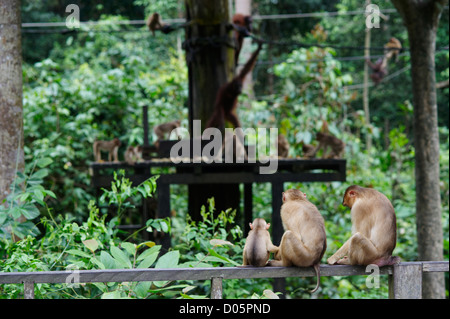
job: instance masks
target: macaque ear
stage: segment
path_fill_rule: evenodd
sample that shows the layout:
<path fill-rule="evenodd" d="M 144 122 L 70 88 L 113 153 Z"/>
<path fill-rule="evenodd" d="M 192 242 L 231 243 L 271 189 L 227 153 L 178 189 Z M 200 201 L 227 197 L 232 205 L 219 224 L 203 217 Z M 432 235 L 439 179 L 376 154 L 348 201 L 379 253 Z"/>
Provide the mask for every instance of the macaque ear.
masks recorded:
<path fill-rule="evenodd" d="M 251 223 L 249 223 L 250 229 L 254 230 L 253 229 L 253 224 Z"/>
<path fill-rule="evenodd" d="M 267 223 L 266 227 L 267 231 L 270 227 L 270 223 Z"/>
<path fill-rule="evenodd" d="M 351 197 L 356 197 L 356 192 L 354 191 L 349 191 L 348 195 Z"/>
<path fill-rule="evenodd" d="M 282 198 L 283 202 L 286 201 L 286 197 L 284 191 L 282 194 Z"/>

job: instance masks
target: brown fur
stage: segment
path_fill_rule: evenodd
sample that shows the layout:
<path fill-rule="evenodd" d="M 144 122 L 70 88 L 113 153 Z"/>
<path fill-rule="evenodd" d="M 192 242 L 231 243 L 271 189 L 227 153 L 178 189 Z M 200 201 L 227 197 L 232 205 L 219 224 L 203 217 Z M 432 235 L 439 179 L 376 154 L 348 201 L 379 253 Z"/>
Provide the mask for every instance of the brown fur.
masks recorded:
<path fill-rule="evenodd" d="M 323 256 L 326 249 L 326 236 L 324 220 L 316 206 L 307 200 L 306 195 L 299 190 L 295 189 L 290 189 L 283 193 L 283 204 L 281 208 L 281 218 L 285 232 L 282 237 L 278 252 L 275 257 L 276 260 L 270 261 L 270 266 L 292 266 L 305 267 L 314 266 L 317 274 L 317 285 L 313 292 L 318 289 L 320 278 L 319 266 L 320 261 Z"/>
<path fill-rule="evenodd" d="M 108 160 L 110 163 L 113 159 L 114 156 L 114 162 L 118 162 L 118 149 L 121 144 L 120 140 L 118 138 L 114 138 L 114 139 L 109 141 L 99 140 L 94 141 L 93 146 L 93 150 L 96 163 L 97 162 L 102 162 L 101 155 L 101 151 L 107 151 L 108 153 Z"/>
<path fill-rule="evenodd" d="M 240 122 L 236 113 L 237 108 L 238 96 L 241 95 L 243 82 L 246 76 L 253 68 L 256 62 L 259 53 L 263 45 L 260 43 L 257 50 L 254 52 L 240 72 L 233 80 L 220 87 L 216 97 L 214 111 L 205 128 L 215 127 L 223 131 L 225 127 L 225 120 L 229 121 L 233 126 L 234 128 L 241 127 Z"/>
<path fill-rule="evenodd" d="M 314 156 L 320 149 L 324 149 L 323 150 L 322 158 L 330 158 L 334 159 L 341 158 L 344 152 L 345 147 L 345 143 L 339 139 L 334 136 L 330 134 L 320 132 L 316 134 L 316 138 L 319 142 L 319 144 L 315 151 Z M 331 150 L 329 153 L 329 148 Z"/>
<path fill-rule="evenodd" d="M 386 196 L 374 189 L 361 187 L 356 185 L 351 185 L 345 192 L 343 200 L 343 205 L 351 208 L 351 214 L 353 234 L 347 242 L 332 256 L 328 260 L 328 264 L 340 264 L 363 265 L 375 264 L 381 266 L 394 264 L 399 261 L 399 257 L 393 257 L 392 253 L 396 245 L 396 218 L 393 206 Z"/>
<path fill-rule="evenodd" d="M 250 265 L 258 267 L 262 267 L 265 266 L 270 256 L 270 251 L 275 253 L 278 251 L 278 247 L 273 245 L 268 230 L 270 226 L 264 219 L 260 218 L 256 218 L 250 225 L 251 229 L 247 237 L 243 252 L 243 265 Z"/>

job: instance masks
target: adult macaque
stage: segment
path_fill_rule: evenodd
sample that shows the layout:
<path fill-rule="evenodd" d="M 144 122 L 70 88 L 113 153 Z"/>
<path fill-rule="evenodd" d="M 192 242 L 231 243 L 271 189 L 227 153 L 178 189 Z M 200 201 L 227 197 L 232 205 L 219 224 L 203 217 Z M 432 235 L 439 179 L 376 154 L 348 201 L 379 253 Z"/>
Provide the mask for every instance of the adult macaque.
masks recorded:
<path fill-rule="evenodd" d="M 119 162 L 118 157 L 118 149 L 121 144 L 120 140 L 117 138 L 112 139 L 114 140 L 106 141 L 102 140 L 96 141 L 94 141 L 93 146 L 93 150 L 96 163 L 97 162 L 102 162 L 101 155 L 101 151 L 107 151 L 108 153 L 108 161 L 110 162 L 112 161 L 112 157 L 114 157 L 114 162 Z"/>
<path fill-rule="evenodd" d="M 310 292 L 313 293 L 318 289 L 320 282 L 320 270 L 319 265 L 326 249 L 326 234 L 323 218 L 315 205 L 308 201 L 305 194 L 299 190 L 295 189 L 290 189 L 283 193 L 283 204 L 281 208 L 281 218 L 285 232 L 282 237 L 279 249 L 275 256 L 275 260 L 269 261 L 268 265 L 273 266 L 291 266 L 306 267 L 313 266 L 317 275 L 317 286 Z"/>
<path fill-rule="evenodd" d="M 281 157 L 287 158 L 289 153 L 289 144 L 286 137 L 282 134 L 279 134 L 278 137 L 278 156 Z"/>
<path fill-rule="evenodd" d="M 257 267 L 261 267 L 265 266 L 270 256 L 270 252 L 276 253 L 278 250 L 277 246 L 273 245 L 268 230 L 271 225 L 261 218 L 256 218 L 253 222 L 249 224 L 251 229 L 248 234 L 244 248 L 243 253 L 243 266 L 250 265 Z"/>
<path fill-rule="evenodd" d="M 170 134 L 172 131 L 173 130 L 179 127 L 181 123 L 180 120 L 176 120 L 171 122 L 165 123 L 158 125 L 154 128 L 154 132 L 157 136 L 157 140 L 159 141 L 165 139 L 166 134 Z"/>
<path fill-rule="evenodd" d="M 124 154 L 124 155 L 125 163 L 126 161 L 129 165 L 133 165 L 137 162 L 138 162 L 142 160 L 142 147 L 140 146 L 128 146 Z"/>
<path fill-rule="evenodd" d="M 353 234 L 344 244 L 340 249 L 327 260 L 329 264 L 336 264 L 365 265 L 374 264 L 380 266 L 390 265 L 400 262 L 399 257 L 391 256 L 396 244 L 396 218 L 393 206 L 386 196 L 374 189 L 361 187 L 356 185 L 351 185 L 345 192 L 343 200 L 343 205 L 351 208 L 351 215 Z"/>
<path fill-rule="evenodd" d="M 345 148 L 345 143 L 339 139 L 332 135 L 327 133 L 317 132 L 316 138 L 319 142 L 319 146 L 315 149 L 314 156 L 321 148 L 323 151 L 322 158 L 331 158 L 333 159 L 342 158 L 343 153 Z M 331 151 L 328 155 L 328 152 L 331 148 Z"/>

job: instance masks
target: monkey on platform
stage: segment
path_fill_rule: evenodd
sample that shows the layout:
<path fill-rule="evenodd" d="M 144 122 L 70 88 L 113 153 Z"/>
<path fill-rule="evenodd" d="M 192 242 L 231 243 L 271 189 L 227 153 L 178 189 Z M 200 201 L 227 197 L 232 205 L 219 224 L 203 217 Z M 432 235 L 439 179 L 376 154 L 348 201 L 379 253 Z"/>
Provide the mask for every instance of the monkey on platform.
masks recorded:
<path fill-rule="evenodd" d="M 365 265 L 374 264 L 380 267 L 386 265 L 392 265 L 400 261 L 399 257 L 391 256 L 396 244 L 396 218 L 393 206 L 389 200 L 385 195 L 374 189 L 366 188 L 356 185 L 352 185 L 346 189 L 343 200 L 343 205 L 351 209 L 351 215 L 353 235 L 344 243 L 340 249 L 327 260 L 329 264 L 338 264 Z"/>
<path fill-rule="evenodd" d="M 141 161 L 142 159 L 142 147 L 140 146 L 128 146 L 124 154 L 124 159 L 129 165 L 133 165 L 137 162 Z"/>
<path fill-rule="evenodd" d="M 289 144 L 286 137 L 282 134 L 279 134 L 278 137 L 278 156 L 281 157 L 287 158 L 289 153 Z"/>
<path fill-rule="evenodd" d="M 344 151 L 345 147 L 345 143 L 339 139 L 332 135 L 327 133 L 317 132 L 316 138 L 319 143 L 318 147 L 314 150 L 314 156 L 321 148 L 323 151 L 322 158 L 328 158 L 335 159 L 342 158 Z"/>
<path fill-rule="evenodd" d="M 112 161 L 112 157 L 114 157 L 114 162 L 119 162 L 118 157 L 118 149 L 121 144 L 120 140 L 118 138 L 114 138 L 114 139 L 109 141 L 99 140 L 94 141 L 93 146 L 93 150 L 96 163 L 97 162 L 102 162 L 101 155 L 101 151 L 107 151 L 108 153 L 108 161 L 110 162 Z"/>
<path fill-rule="evenodd" d="M 170 134 L 173 130 L 181 126 L 181 122 L 180 120 L 176 120 L 174 121 L 165 123 L 158 125 L 154 128 L 154 133 L 156 134 L 158 142 L 159 141 L 165 139 L 166 135 L 166 134 Z"/>
<path fill-rule="evenodd" d="M 276 253 L 279 248 L 273 245 L 268 230 L 271 225 L 261 218 L 256 218 L 250 225 L 250 230 L 247 237 L 243 252 L 243 265 L 251 265 L 257 267 L 261 267 L 265 266 L 270 256 L 270 252 Z"/>

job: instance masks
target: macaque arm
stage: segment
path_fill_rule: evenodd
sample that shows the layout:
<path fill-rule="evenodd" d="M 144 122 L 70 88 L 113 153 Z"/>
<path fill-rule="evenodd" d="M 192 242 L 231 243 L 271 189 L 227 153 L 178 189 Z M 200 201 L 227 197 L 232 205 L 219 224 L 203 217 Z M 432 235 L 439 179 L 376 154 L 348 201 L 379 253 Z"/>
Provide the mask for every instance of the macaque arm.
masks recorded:
<path fill-rule="evenodd" d="M 337 263 L 340 259 L 346 256 L 348 252 L 350 244 L 350 242 L 354 235 L 344 243 L 341 248 L 336 251 L 332 256 L 327 259 L 328 264 L 332 265 Z"/>

